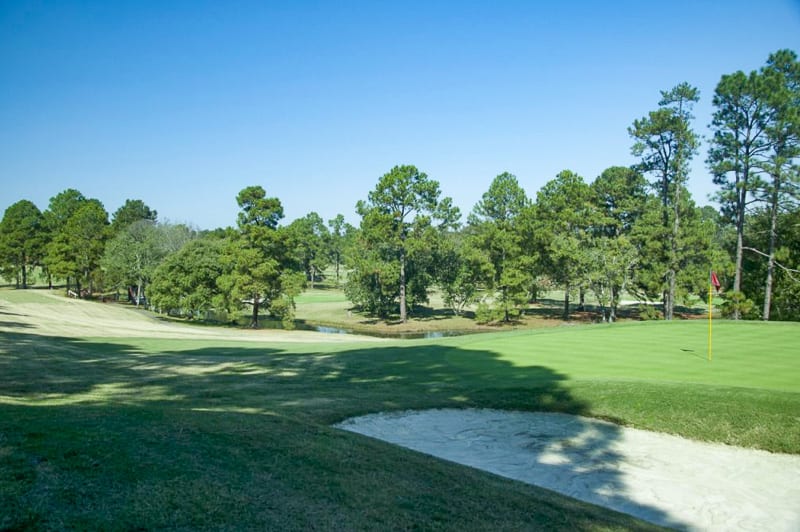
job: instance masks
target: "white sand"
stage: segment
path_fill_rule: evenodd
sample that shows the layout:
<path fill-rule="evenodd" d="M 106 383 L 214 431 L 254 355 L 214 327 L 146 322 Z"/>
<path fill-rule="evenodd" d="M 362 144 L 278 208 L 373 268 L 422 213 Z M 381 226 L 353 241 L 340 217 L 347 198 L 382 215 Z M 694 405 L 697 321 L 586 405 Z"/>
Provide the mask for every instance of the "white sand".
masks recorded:
<path fill-rule="evenodd" d="M 623 427 L 597 420 L 561 414 L 450 409 L 370 415 L 346 420 L 337 427 L 409 448 L 441 458 L 553 490 L 572 497 L 633 515 L 660 525 L 690 530 L 800 531 L 800 457 L 698 442 L 674 436 Z"/>

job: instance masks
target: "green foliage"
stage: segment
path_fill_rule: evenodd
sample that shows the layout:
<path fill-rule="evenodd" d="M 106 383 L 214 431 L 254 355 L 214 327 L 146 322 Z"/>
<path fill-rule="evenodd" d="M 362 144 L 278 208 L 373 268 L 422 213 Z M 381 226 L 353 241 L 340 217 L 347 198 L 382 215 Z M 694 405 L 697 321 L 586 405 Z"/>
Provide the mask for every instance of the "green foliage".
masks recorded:
<path fill-rule="evenodd" d="M 134 223 L 141 221 L 157 222 L 157 211 L 153 210 L 145 204 L 142 200 L 137 200 L 127 199 L 124 205 L 115 211 L 112 216 L 111 228 L 114 235 Z"/>
<path fill-rule="evenodd" d="M 203 237 L 188 242 L 179 250 L 167 256 L 154 271 L 148 294 L 151 306 L 164 313 L 175 313 L 192 318 L 213 309 L 224 308 L 222 294 L 216 281 L 225 273 L 222 258 L 227 241 L 216 237 Z"/>
<path fill-rule="evenodd" d="M 664 318 L 664 316 L 662 312 L 658 310 L 655 306 L 647 304 L 641 304 L 637 306 L 639 318 L 644 321 L 660 320 Z"/>
<path fill-rule="evenodd" d="M 290 300 L 298 294 L 304 282 L 295 275 L 291 275 L 293 266 L 292 232 L 277 225 L 283 214 L 283 209 L 279 199 L 267 197 L 264 189 L 258 185 L 244 188 L 237 196 L 237 202 L 241 210 L 238 217 L 238 232 L 232 235 L 226 245 L 221 258 L 224 272 L 217 280 L 217 285 L 225 299 L 226 305 L 232 311 L 249 304 L 252 308 L 251 327 L 258 328 L 260 311 L 263 310 L 274 314 L 284 321 L 291 320 L 293 307 Z"/>
<path fill-rule="evenodd" d="M 461 315 L 468 306 L 477 302 L 480 298 L 480 288 L 486 279 L 491 279 L 494 271 L 486 254 L 481 250 L 471 245 L 470 241 L 460 236 L 446 239 L 438 261 L 438 268 L 437 277 L 442 291 L 445 304 L 457 315 Z"/>
<path fill-rule="evenodd" d="M 344 287 L 344 291 L 348 299 L 368 313 L 382 317 L 387 317 L 398 312 L 399 278 L 399 262 L 383 259 L 387 255 L 391 256 L 386 249 L 379 246 L 374 242 L 367 242 L 362 231 L 356 238 L 353 253 L 348 254 L 347 260 L 350 271 Z"/>
<path fill-rule="evenodd" d="M 340 271 L 344 262 L 344 258 L 348 244 L 353 241 L 353 236 L 356 230 L 353 226 L 345 222 L 344 216 L 339 213 L 336 217 L 328 221 L 329 235 L 329 239 L 327 245 L 327 250 L 330 256 L 330 259 L 335 268 L 335 283 L 337 287 L 340 286 Z"/>
<path fill-rule="evenodd" d="M 95 199 L 86 199 L 76 196 L 74 191 L 69 190 L 51 200 L 51 207 L 58 207 L 52 210 L 54 214 L 51 220 L 56 220 L 63 214 L 72 212 L 55 234 L 47 247 L 46 265 L 51 273 L 62 278 L 75 279 L 77 292 L 81 296 L 82 286 L 88 285 L 91 290 L 100 273 L 100 263 L 105 250 L 105 244 L 109 236 L 109 228 L 108 215 L 100 201 Z"/>
<path fill-rule="evenodd" d="M 692 106 L 700 99 L 697 89 L 684 82 L 670 90 L 661 92 L 662 98 L 656 111 L 652 111 L 645 117 L 635 120 L 628 132 L 635 141 L 632 150 L 633 155 L 641 158 L 640 170 L 653 176 L 652 185 L 660 200 L 663 250 L 660 255 L 664 281 L 663 299 L 666 319 L 672 320 L 677 293 L 677 279 L 680 257 L 679 246 L 682 218 L 687 207 L 688 192 L 685 187 L 688 176 L 689 163 L 698 150 L 699 138 L 691 128 Z"/>
<path fill-rule="evenodd" d="M 536 253 L 531 241 L 532 219 L 530 214 L 531 202 L 513 174 L 505 172 L 497 176 L 470 215 L 465 246 L 479 251 L 479 256 L 465 250 L 461 253 L 469 259 L 467 272 L 472 274 L 466 278 L 474 283 L 473 291 L 479 283 L 493 291 L 491 299 L 493 307 L 491 315 L 484 317 L 493 322 L 495 313 L 499 313 L 504 322 L 508 322 L 519 317 L 522 308 L 527 305 L 534 279 L 534 264 Z"/>
<path fill-rule="evenodd" d="M 564 285 L 565 295 L 563 315 L 564 320 L 569 319 L 569 291 L 575 288 L 584 288 L 587 277 L 587 272 L 591 266 L 589 256 L 586 251 L 591 229 L 599 215 L 592 202 L 592 191 L 580 175 L 565 169 L 543 186 L 537 194 L 535 209 L 535 218 L 536 238 L 541 250 L 541 266 L 544 272 L 556 282 Z"/>
<path fill-rule="evenodd" d="M 362 218 L 358 243 L 348 259 L 350 271 L 345 291 L 354 303 L 385 317 L 398 302 L 401 321 L 406 322 L 408 308 L 427 299 L 427 291 L 434 278 L 436 251 L 443 233 L 456 226 L 460 213 L 449 198 L 440 199 L 439 184 L 413 166 L 397 166 L 380 178 L 374 190 L 369 193 L 367 201 L 358 201 L 357 211 Z"/>
<path fill-rule="evenodd" d="M 603 321 L 615 322 L 620 295 L 629 289 L 635 278 L 636 267 L 640 260 L 640 254 L 631 236 L 634 228 L 644 214 L 648 202 L 647 183 L 642 175 L 636 170 L 623 167 L 609 167 L 591 185 L 591 200 L 594 206 L 595 225 L 589 229 L 590 237 L 584 251 L 587 255 L 587 278 L 589 286 L 600 304 L 600 310 Z"/>
<path fill-rule="evenodd" d="M 177 251 L 194 236 L 193 232 L 185 225 L 159 224 L 147 219 L 140 219 L 122 227 L 113 238 L 108 241 L 101 264 L 105 274 L 104 280 L 107 287 L 114 287 L 118 289 L 126 289 L 130 286 L 137 286 L 137 296 L 144 294 L 146 285 L 150 283 L 155 270 L 168 255 Z"/>
<path fill-rule="evenodd" d="M 755 306 L 752 300 L 748 299 L 742 292 L 736 291 L 731 291 L 724 294 L 724 301 L 720 306 L 720 310 L 723 317 L 729 318 L 748 317 L 752 318 Z"/>
<path fill-rule="evenodd" d="M 787 205 L 776 219 L 775 234 L 780 236 L 776 243 L 774 257 L 772 293 L 769 320 L 800 321 L 800 244 L 800 207 Z M 743 291 L 754 301 L 764 301 L 766 288 L 764 281 L 770 264 L 769 257 L 757 250 L 768 250 L 771 238 L 772 214 L 770 208 L 762 208 L 754 211 L 747 219 L 745 238 L 750 245 L 744 256 L 744 272 L 742 280 Z"/>
<path fill-rule="evenodd" d="M 288 228 L 292 239 L 296 258 L 304 271 L 307 279 L 313 289 L 316 279 L 328 265 L 332 254 L 329 250 L 331 236 L 321 217 L 314 211 L 307 215 L 292 222 Z"/>
<path fill-rule="evenodd" d="M 475 319 L 478 324 L 487 324 L 496 323 L 505 320 L 505 313 L 503 308 L 497 307 L 485 302 L 479 302 L 475 312 Z"/>
<path fill-rule="evenodd" d="M 7 208 L 0 223 L 0 269 L 6 276 L 15 278 L 19 287 L 28 288 L 28 276 L 30 269 L 40 263 L 43 257 L 46 237 L 46 232 L 43 215 L 35 204 L 27 200 L 20 200 Z"/>

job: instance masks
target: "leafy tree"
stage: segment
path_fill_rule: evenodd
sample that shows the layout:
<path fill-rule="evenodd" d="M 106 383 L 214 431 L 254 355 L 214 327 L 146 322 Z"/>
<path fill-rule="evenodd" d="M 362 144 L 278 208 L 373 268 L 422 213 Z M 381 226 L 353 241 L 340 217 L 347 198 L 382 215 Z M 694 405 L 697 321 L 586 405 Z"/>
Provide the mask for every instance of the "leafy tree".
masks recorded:
<path fill-rule="evenodd" d="M 640 259 L 635 246 L 627 235 L 621 235 L 614 237 L 603 235 L 595 235 L 585 250 L 590 267 L 587 272 L 589 284 L 599 304 L 603 321 L 613 323 L 617 318 L 617 312 L 622 292 L 627 289 L 632 278 L 635 267 Z"/>
<path fill-rule="evenodd" d="M 564 170 L 543 186 L 537 194 L 535 209 L 536 234 L 541 250 L 541 262 L 544 269 L 554 281 L 564 286 L 565 291 L 563 316 L 565 320 L 569 319 L 570 291 L 587 279 L 587 272 L 589 265 L 589 258 L 585 252 L 595 214 L 593 209 L 591 190 L 582 177 L 568 170 Z"/>
<path fill-rule="evenodd" d="M 378 301 L 380 310 L 385 310 L 385 299 L 399 297 L 400 321 L 407 322 L 408 289 L 411 284 L 416 298 L 425 297 L 424 293 L 431 276 L 421 265 L 443 231 L 457 223 L 459 213 L 449 198 L 440 199 L 439 184 L 413 166 L 396 166 L 381 178 L 373 191 L 368 194 L 368 201 L 358 201 L 357 211 L 361 217 L 361 242 L 364 246 L 363 258 L 354 260 L 353 273 L 348 279 L 349 289 L 347 294 L 360 298 L 355 301 Z M 390 297 L 389 291 L 396 281 L 376 276 L 397 270 L 396 285 L 398 293 Z M 371 290 L 376 292 L 378 296 L 363 297 Z M 356 282 L 360 287 L 353 287 Z"/>
<path fill-rule="evenodd" d="M 63 228 L 54 238 L 48 250 L 49 267 L 54 274 L 67 278 L 72 278 L 76 280 L 77 293 L 80 298 L 83 286 L 87 284 L 92 291 L 94 281 L 98 271 L 108 235 L 108 215 L 100 201 L 95 199 L 82 201 L 75 212 L 70 216 Z"/>
<path fill-rule="evenodd" d="M 7 208 L 0 224 L 0 268 L 13 274 L 17 281 L 17 288 L 21 279 L 23 289 L 28 288 L 28 270 L 40 262 L 44 253 L 45 237 L 42 214 L 35 204 L 27 200 L 20 200 Z"/>
<path fill-rule="evenodd" d="M 698 90 L 684 82 L 670 90 L 661 92 L 662 98 L 656 111 L 652 111 L 645 117 L 634 121 L 628 132 L 635 140 L 632 151 L 635 156 L 641 157 L 640 169 L 654 177 L 653 186 L 661 202 L 661 222 L 664 230 L 664 283 L 663 298 L 665 319 L 669 320 L 673 317 L 676 294 L 679 256 L 678 243 L 685 196 L 688 192 L 685 187 L 688 177 L 689 164 L 697 150 L 699 141 L 690 124 L 693 117 L 691 113 L 693 104 L 699 100 Z"/>
<path fill-rule="evenodd" d="M 224 299 L 216 281 L 226 273 L 223 266 L 223 258 L 228 242 L 225 238 L 219 238 L 215 236 L 207 236 L 187 242 L 180 250 L 167 256 L 154 271 L 152 282 L 149 289 L 150 304 L 162 312 L 177 311 L 192 318 L 204 312 L 224 306 Z"/>
<path fill-rule="evenodd" d="M 48 208 L 43 214 L 47 243 L 45 247 L 45 257 L 43 262 L 48 278 L 48 284 L 52 289 L 52 282 L 53 266 L 56 265 L 56 270 L 65 270 L 62 263 L 70 251 L 63 248 L 63 244 L 67 239 L 65 233 L 67 222 L 87 199 L 77 189 L 66 189 L 50 199 Z M 70 283 L 70 278 L 66 277 L 68 290 Z"/>
<path fill-rule="evenodd" d="M 344 287 L 345 294 L 350 301 L 369 313 L 384 317 L 388 316 L 396 310 L 400 276 L 399 269 L 399 262 L 395 260 L 393 250 L 387 245 L 383 245 L 376 239 L 370 237 L 360 229 L 355 232 L 353 243 L 346 256 L 347 265 L 349 271 Z"/>
<path fill-rule="evenodd" d="M 229 307 L 238 308 L 244 303 L 252 306 L 251 328 L 258 328 L 259 313 L 262 309 L 283 320 L 285 326 L 291 326 L 293 314 L 293 299 L 300 291 L 304 283 L 302 274 L 291 270 L 292 259 L 289 232 L 277 226 L 283 215 L 283 209 L 279 199 L 267 197 L 264 189 L 258 185 L 244 188 L 237 196 L 237 202 L 241 210 L 238 216 L 238 232 L 228 245 L 222 260 L 227 272 L 218 279 L 218 286 L 226 297 Z"/>
<path fill-rule="evenodd" d="M 484 273 L 483 284 L 496 291 L 495 305 L 501 312 L 503 320 L 507 322 L 513 317 L 519 314 L 521 307 L 527 305 L 530 287 L 533 283 L 533 260 L 530 249 L 523 249 L 524 235 L 526 227 L 524 213 L 530 206 L 530 201 L 514 175 L 506 172 L 497 176 L 474 208 L 468 219 L 469 246 L 482 252 L 484 257 L 463 251 L 466 261 L 462 266 L 467 268 L 463 272 L 470 280 L 476 273 Z"/>
<path fill-rule="evenodd" d="M 603 321 L 614 322 L 616 319 L 621 293 L 628 288 L 632 280 L 635 267 L 639 260 L 639 254 L 630 236 L 633 228 L 644 212 L 647 199 L 647 183 L 643 176 L 634 169 L 623 167 L 609 167 L 591 184 L 592 202 L 595 206 L 596 220 L 592 229 L 590 243 L 586 250 L 589 254 L 588 271 L 590 285 L 600 304 Z"/>
<path fill-rule="evenodd" d="M 151 281 L 156 268 L 166 256 L 177 251 L 192 237 L 192 231 L 185 225 L 159 224 L 147 219 L 141 219 L 125 226 L 107 243 L 102 262 L 106 282 L 118 288 L 133 286 L 137 287 L 135 300 L 138 307 L 146 285 Z"/>
<path fill-rule="evenodd" d="M 328 230 L 321 217 L 314 211 L 304 217 L 296 220 L 290 224 L 289 229 L 295 242 L 294 244 L 298 261 L 301 265 L 312 288 L 314 288 L 315 282 L 319 274 L 328 264 L 330 253 L 326 252 L 330 237 Z"/>
<path fill-rule="evenodd" d="M 462 234 L 453 234 L 444 241 L 437 263 L 438 270 L 437 277 L 443 293 L 445 304 L 457 315 L 461 315 L 468 305 L 478 302 L 479 298 L 479 290 L 485 283 L 486 279 L 492 279 L 494 270 L 486 254 L 481 250 L 473 246 L 471 241 Z"/>
<path fill-rule="evenodd" d="M 153 222 L 157 222 L 157 211 L 153 210 L 145 204 L 142 200 L 136 199 L 127 199 L 123 205 L 113 213 L 111 227 L 113 233 L 115 234 L 133 223 L 143 220 Z"/>

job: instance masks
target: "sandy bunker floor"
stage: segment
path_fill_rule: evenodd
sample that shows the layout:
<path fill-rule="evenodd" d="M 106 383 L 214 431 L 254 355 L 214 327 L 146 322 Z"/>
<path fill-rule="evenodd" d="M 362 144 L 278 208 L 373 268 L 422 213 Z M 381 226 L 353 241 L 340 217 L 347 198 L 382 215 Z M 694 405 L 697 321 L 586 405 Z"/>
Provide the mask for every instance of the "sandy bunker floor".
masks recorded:
<path fill-rule="evenodd" d="M 553 490 L 575 498 L 630 514 L 663 526 L 692 530 L 800 531 L 800 457 L 692 441 L 674 436 L 623 427 L 597 420 L 561 414 L 448 409 L 371 415 L 346 420 L 337 427 L 409 448 L 441 458 Z"/>

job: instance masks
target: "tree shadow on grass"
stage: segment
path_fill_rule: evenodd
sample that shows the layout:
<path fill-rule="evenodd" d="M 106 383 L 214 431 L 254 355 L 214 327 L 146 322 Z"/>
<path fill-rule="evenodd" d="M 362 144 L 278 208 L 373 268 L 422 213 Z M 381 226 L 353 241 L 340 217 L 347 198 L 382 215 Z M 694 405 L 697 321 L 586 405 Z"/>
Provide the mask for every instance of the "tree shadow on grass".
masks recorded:
<path fill-rule="evenodd" d="M 46 529 L 47 522 L 42 509 L 74 524 L 89 523 L 102 527 L 105 517 L 88 515 L 84 508 L 104 508 L 108 520 L 142 526 L 140 517 L 128 517 L 127 510 L 154 498 L 140 488 L 168 483 L 165 473 L 181 480 L 180 491 L 191 492 L 197 482 L 208 484 L 210 492 L 198 505 L 218 497 L 236 507 L 271 484 L 271 497 L 288 502 L 275 507 L 269 519 L 290 515 L 296 529 L 312 526 L 300 518 L 310 505 L 331 523 L 342 521 L 357 529 L 389 515 L 402 527 L 427 526 L 431 515 L 417 506 L 433 505 L 455 529 L 467 514 L 486 512 L 484 496 L 486 477 L 476 476 L 477 492 L 420 493 L 420 486 L 437 481 L 425 479 L 440 467 L 452 474 L 452 466 L 440 465 L 372 441 L 332 429 L 330 425 L 350 417 L 384 411 L 466 407 L 590 414 L 590 405 L 573 396 L 564 384 L 565 376 L 546 367 L 516 367 L 492 352 L 415 342 L 318 353 L 294 345 L 290 351 L 268 345 L 221 344 L 217 347 L 192 348 L 187 341 L 99 342 L 15 333 L 4 334 L 0 352 L 0 449 L 9 461 L 11 483 L 0 483 L 0 498 L 12 501 L 13 521 L 0 522 L 0 528 L 12 527 L 34 513 Z M 665 526 L 682 527 L 659 509 L 640 506 L 627 498 L 625 482 L 612 466 L 600 480 L 584 475 L 590 491 L 615 494 L 606 498 Z M 584 438 L 585 426 L 578 421 L 563 438 L 585 446 L 584 452 L 613 465 L 622 458 L 611 448 L 621 429 L 612 425 L 598 437 Z M 561 528 L 590 528 L 605 520 L 628 529 L 642 524 L 580 505 Z M 240 509 L 232 513 L 208 511 L 205 526 L 269 523 L 262 513 Z M 580 463 L 550 464 L 556 476 L 581 477 Z M 555 521 L 536 521 L 548 511 L 537 505 L 527 524 L 516 522 L 514 527 L 551 526 Z M 544 447 L 529 446 L 527 459 L 540 460 Z M 398 497 L 416 501 L 417 513 L 396 503 Z M 186 521 L 155 521 L 151 526 L 181 527 Z M 90 488 L 105 483 L 115 486 L 114 494 Z M 509 494 L 491 490 L 493 505 Z M 343 499 L 352 512 L 341 517 Z M 290 500 L 309 499 L 302 509 Z M 344 448 L 348 454 L 348 467 L 342 467 Z M 482 519 L 502 519 L 488 512 Z"/>

